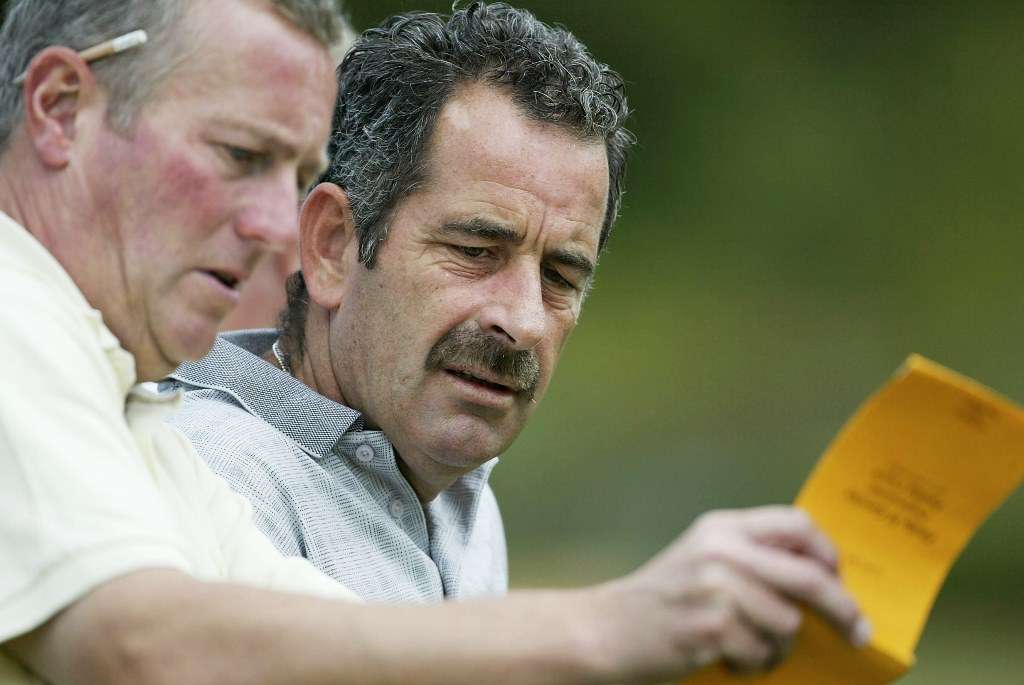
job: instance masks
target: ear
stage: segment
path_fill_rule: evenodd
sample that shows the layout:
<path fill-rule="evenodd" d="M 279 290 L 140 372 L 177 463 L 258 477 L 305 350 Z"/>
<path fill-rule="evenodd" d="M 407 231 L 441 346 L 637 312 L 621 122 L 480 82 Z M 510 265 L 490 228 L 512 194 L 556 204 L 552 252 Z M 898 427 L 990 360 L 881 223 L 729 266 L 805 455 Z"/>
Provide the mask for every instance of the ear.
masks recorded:
<path fill-rule="evenodd" d="M 25 129 L 33 146 L 44 165 L 53 168 L 64 168 L 70 161 L 83 111 L 97 102 L 99 95 L 94 75 L 89 67 L 76 52 L 65 47 L 49 47 L 40 52 L 32 61 L 27 69 L 23 89 L 25 116 Z"/>
<path fill-rule="evenodd" d="M 318 185 L 310 192 L 300 211 L 300 244 L 299 249 L 301 266 L 309 294 L 313 301 L 326 309 L 336 309 L 341 301 L 346 273 L 358 264 L 358 240 L 347 193 L 338 185 L 325 182 Z"/>

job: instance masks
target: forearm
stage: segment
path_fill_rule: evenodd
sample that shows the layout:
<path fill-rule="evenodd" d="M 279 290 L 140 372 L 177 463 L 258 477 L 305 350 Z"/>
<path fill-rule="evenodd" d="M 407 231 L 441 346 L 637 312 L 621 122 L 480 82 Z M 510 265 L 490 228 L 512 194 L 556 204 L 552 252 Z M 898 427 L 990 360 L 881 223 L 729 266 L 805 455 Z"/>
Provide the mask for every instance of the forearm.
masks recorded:
<path fill-rule="evenodd" d="M 382 685 L 411 682 L 444 685 L 499 683 L 514 685 L 661 682 L 685 676 L 703 664 L 720 659 L 749 670 L 771 665 L 799 629 L 801 604 L 820 612 L 857 646 L 868 640 L 870 630 L 836 575 L 836 553 L 803 513 L 784 506 L 716 513 L 703 516 L 671 546 L 628 577 L 583 590 L 511 594 L 507 599 L 420 606 L 376 606 L 277 593 L 236 585 L 201 583 L 174 571 L 142 571 L 111 582 L 82 599 L 32 635 L 8 645 L 21 660 L 55 685 L 103 683 L 139 685 L 334 684 Z"/>
<path fill-rule="evenodd" d="M 435 683 L 449 685 L 489 682 L 533 684 L 603 682 L 596 671 L 590 616 L 593 609 L 583 592 L 519 593 L 504 600 L 407 607 L 351 604 L 270 592 L 233 585 L 199 583 L 172 571 L 147 571 L 116 580 L 85 598 L 34 634 L 11 643 L 12 651 L 40 675 L 57 685 L 93 683 L 214 683 L 221 684 L 290 683 L 314 685 L 321 683 Z"/>
<path fill-rule="evenodd" d="M 429 607 L 395 606 L 361 606 L 348 625 L 357 632 L 351 645 L 353 654 L 378 655 L 372 659 L 353 662 L 368 669 L 350 680 L 355 683 L 416 683 L 444 685 L 478 685 L 483 682 L 519 685 L 603 683 L 617 681 L 603 665 L 617 659 L 599 651 L 606 642 L 599 630 L 604 624 L 590 590 L 514 592 L 502 599 L 446 603 Z"/>

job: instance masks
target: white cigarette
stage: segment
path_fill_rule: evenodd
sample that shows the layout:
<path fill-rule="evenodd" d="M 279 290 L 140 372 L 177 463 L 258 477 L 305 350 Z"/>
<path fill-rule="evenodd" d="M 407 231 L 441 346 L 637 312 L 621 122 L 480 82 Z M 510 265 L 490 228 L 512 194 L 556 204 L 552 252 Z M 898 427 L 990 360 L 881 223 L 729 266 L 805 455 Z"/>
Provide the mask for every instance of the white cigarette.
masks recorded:
<path fill-rule="evenodd" d="M 88 63 L 140 46 L 147 42 L 148 36 L 145 30 L 135 30 L 78 52 L 79 56 Z M 13 81 L 13 85 L 20 85 L 27 75 L 27 71 L 21 74 Z"/>

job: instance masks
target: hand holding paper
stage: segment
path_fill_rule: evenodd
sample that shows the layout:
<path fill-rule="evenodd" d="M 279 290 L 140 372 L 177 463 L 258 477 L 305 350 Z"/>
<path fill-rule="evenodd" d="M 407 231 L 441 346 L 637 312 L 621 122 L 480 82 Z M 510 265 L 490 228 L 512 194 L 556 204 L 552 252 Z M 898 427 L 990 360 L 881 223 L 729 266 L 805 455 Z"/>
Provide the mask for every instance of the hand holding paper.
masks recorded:
<path fill-rule="evenodd" d="M 870 646 L 858 651 L 813 613 L 805 613 L 805 624 L 789 658 L 775 671 L 741 680 L 759 685 L 882 685 L 898 677 L 912 665 L 914 650 L 940 586 L 959 553 L 981 523 L 1024 480 L 1024 411 L 981 386 L 922 358 L 913 355 L 890 382 L 856 413 L 821 459 L 796 500 L 840 549 L 840 574 L 875 628 Z M 740 677 L 719 666 L 686 681 L 689 685 L 717 685 L 741 681 Z"/>
<path fill-rule="evenodd" d="M 777 660 L 798 630 L 801 618 L 799 608 L 787 597 L 796 598 L 827 617 L 845 636 L 864 638 L 865 627 L 852 596 L 843 588 L 836 572 L 837 552 L 804 512 L 792 506 L 769 506 L 745 510 L 717 511 L 703 515 L 667 549 L 631 575 L 604 585 L 595 602 L 601 616 L 634 615 L 636 620 L 612 620 L 613 634 L 605 639 L 614 649 L 627 649 L 625 664 L 615 658 L 611 662 L 622 669 L 621 679 L 637 680 L 639 673 L 653 681 L 681 673 L 680 664 L 695 669 L 722 658 L 744 669 L 760 669 Z"/>

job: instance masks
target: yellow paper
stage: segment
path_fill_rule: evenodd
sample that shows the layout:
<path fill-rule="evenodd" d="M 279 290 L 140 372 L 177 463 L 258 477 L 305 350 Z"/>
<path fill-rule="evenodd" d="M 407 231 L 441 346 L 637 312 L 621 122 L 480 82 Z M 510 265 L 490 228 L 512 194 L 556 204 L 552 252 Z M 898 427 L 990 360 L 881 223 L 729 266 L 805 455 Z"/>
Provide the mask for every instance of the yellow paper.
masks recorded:
<path fill-rule="evenodd" d="M 719 667 L 712 667 L 685 682 L 689 685 L 725 685 L 739 682 L 762 685 L 883 685 L 902 675 L 913 663 L 915 648 L 939 590 L 954 561 L 980 524 L 1017 488 L 1024 476 L 1024 411 L 981 385 L 918 356 L 911 356 L 891 380 L 852 417 L 817 464 L 796 500 L 840 548 L 841 577 L 874 627 L 871 645 L 857 650 L 819 618 L 808 612 L 790 657 L 771 673 L 742 677 Z"/>

